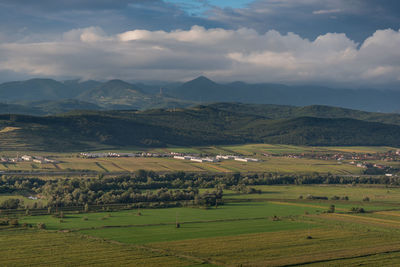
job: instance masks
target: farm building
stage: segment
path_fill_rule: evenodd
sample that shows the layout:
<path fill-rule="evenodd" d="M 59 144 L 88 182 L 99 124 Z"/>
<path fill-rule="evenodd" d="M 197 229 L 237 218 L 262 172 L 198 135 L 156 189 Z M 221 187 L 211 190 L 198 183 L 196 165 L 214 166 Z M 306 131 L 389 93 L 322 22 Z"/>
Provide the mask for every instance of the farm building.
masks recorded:
<path fill-rule="evenodd" d="M 32 160 L 32 156 L 27 155 L 23 155 L 21 158 L 22 160 L 27 161 L 31 161 Z"/>

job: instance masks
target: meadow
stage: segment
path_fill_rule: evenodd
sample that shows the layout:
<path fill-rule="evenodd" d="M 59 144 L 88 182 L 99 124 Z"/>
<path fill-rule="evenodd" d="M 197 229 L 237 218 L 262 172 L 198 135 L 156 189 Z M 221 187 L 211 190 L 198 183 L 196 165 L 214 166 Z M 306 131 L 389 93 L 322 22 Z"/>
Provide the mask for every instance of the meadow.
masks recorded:
<path fill-rule="evenodd" d="M 189 207 L 154 209 L 135 209 L 111 212 L 66 213 L 62 219 L 47 215 L 22 217 L 19 222 L 35 225 L 40 222 L 46 224 L 46 230 L 15 230 L 12 235 L 17 235 L 18 231 L 23 231 L 41 240 L 49 235 L 54 235 L 54 240 L 48 240 L 48 245 L 55 242 L 55 256 L 59 240 L 65 239 L 72 252 L 78 256 L 89 248 L 91 252 L 82 256 L 91 263 L 91 253 L 109 247 L 124 259 L 121 265 L 130 262 L 134 265 L 136 259 L 140 258 L 146 266 L 156 266 L 160 263 L 152 257 L 157 254 L 166 266 L 192 266 L 198 264 L 221 266 L 279 266 L 288 265 L 341 266 L 345 264 L 351 266 L 364 263 L 375 263 L 381 261 L 388 265 L 394 265 L 400 262 L 400 194 L 400 188 L 368 185 L 356 186 L 311 185 L 283 185 L 279 186 L 254 186 L 263 192 L 259 194 L 241 194 L 227 190 L 224 195 L 225 204 L 209 208 Z M 319 200 L 299 199 L 299 195 L 310 195 L 327 196 L 329 200 Z M 366 213 L 355 213 L 350 210 L 355 207 L 362 207 Z M 332 200 L 332 196 L 348 196 L 350 200 Z M 9 252 L 15 257 L 14 262 L 23 262 L 23 259 L 15 256 L 14 252 Z M 336 207 L 334 213 L 327 212 L 332 204 Z M 361 201 L 366 196 L 370 196 L 370 201 Z M 73 262 L 66 254 L 66 263 Z M 133 256 L 141 250 L 143 255 Z M 104 260 L 105 266 L 112 261 Z M 11 243 L 7 240 L 1 247 Z M 132 253 L 129 257 L 123 253 Z M 88 247 L 82 248 L 83 243 Z M 176 227 L 178 221 L 180 228 Z"/>

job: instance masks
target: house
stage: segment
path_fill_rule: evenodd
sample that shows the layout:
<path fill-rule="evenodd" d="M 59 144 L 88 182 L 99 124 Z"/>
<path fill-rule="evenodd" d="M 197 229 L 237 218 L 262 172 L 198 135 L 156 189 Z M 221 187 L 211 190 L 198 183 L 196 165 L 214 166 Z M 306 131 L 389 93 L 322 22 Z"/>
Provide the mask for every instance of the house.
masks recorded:
<path fill-rule="evenodd" d="M 32 160 L 32 156 L 27 155 L 23 155 L 21 158 L 22 160 L 27 161 L 31 161 Z"/>
<path fill-rule="evenodd" d="M 10 161 L 14 163 L 16 162 L 20 162 L 22 160 L 18 157 L 16 158 L 11 158 Z"/>
<path fill-rule="evenodd" d="M 45 160 L 44 159 L 40 159 L 36 158 L 32 160 L 34 161 L 32 162 L 43 164 L 41 163 L 45 163 Z"/>
<path fill-rule="evenodd" d="M 261 160 L 253 158 L 249 158 L 235 157 L 236 162 L 237 161 L 248 162 L 258 162 Z"/>
<path fill-rule="evenodd" d="M 175 156 L 172 158 L 178 159 L 185 160 L 189 160 L 193 157 L 187 156 Z"/>
<path fill-rule="evenodd" d="M 201 162 L 199 163 L 206 162 L 206 160 L 201 158 L 192 158 L 189 160 L 196 162 Z"/>
<path fill-rule="evenodd" d="M 226 159 L 224 160 L 234 159 L 234 156 L 230 155 L 218 155 L 217 154 L 216 159 Z"/>

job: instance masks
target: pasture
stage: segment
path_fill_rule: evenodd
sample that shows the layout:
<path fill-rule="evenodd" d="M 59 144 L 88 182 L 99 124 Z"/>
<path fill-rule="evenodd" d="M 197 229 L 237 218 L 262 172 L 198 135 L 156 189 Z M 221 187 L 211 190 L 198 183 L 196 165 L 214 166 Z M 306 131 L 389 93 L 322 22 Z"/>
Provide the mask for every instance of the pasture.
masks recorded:
<path fill-rule="evenodd" d="M 189 207 L 154 209 L 135 209 L 111 212 L 66 213 L 62 219 L 48 215 L 20 217 L 20 222 L 35 225 L 40 222 L 46 224 L 46 230 L 23 229 L 4 229 L 0 231 L 1 249 L 7 248 L 7 255 L 0 256 L 9 265 L 21 265 L 28 264 L 26 257 L 19 255 L 34 255 L 32 263 L 39 266 L 45 262 L 65 266 L 77 264 L 90 265 L 102 264 L 107 265 L 186 266 L 194 266 L 199 264 L 221 266 L 275 266 L 290 265 L 333 266 L 383 262 L 389 265 L 400 264 L 400 188 L 368 185 L 360 186 L 308 185 L 282 185 L 278 186 L 254 186 L 263 192 L 259 194 L 240 194 L 225 189 L 225 204 L 209 208 Z M 327 196 L 328 200 L 299 199 L 299 195 Z M 366 213 L 351 213 L 352 207 L 363 207 Z M 334 200 L 333 196 L 348 196 L 350 200 Z M 335 213 L 327 213 L 331 205 L 335 206 Z M 67 248 L 64 256 L 59 259 L 63 248 Z M 370 201 L 361 201 L 365 196 L 369 196 Z M 15 251 L 10 251 L 12 246 L 18 247 Z M 96 258 L 95 254 L 101 254 L 101 258 Z M 176 227 L 177 221 L 181 227 Z"/>

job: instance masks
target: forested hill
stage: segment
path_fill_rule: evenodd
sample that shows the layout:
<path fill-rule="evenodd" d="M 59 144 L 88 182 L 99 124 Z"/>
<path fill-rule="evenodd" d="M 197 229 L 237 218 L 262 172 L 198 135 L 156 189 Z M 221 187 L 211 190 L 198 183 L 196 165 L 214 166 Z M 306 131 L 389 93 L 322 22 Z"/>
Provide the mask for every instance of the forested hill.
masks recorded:
<path fill-rule="evenodd" d="M 169 145 L 189 146 L 204 145 L 254 143 L 258 142 L 294 144 L 301 145 L 377 145 L 400 146 L 400 126 L 392 124 L 353 118 L 337 118 L 317 117 L 316 113 L 306 116 L 300 112 L 298 117 L 292 112 L 292 116 L 273 116 L 271 112 L 263 113 L 261 106 L 255 106 L 253 113 L 250 106 L 243 107 L 239 104 L 214 104 L 212 105 L 181 109 L 161 109 L 142 111 L 96 111 L 76 112 L 63 115 L 39 117 L 23 115 L 0 115 L 0 149 L 7 150 L 16 148 L 55 151 L 77 151 L 91 149 L 107 146 L 117 147 L 148 146 L 155 146 L 159 147 Z M 382 113 L 380 120 L 384 121 Z"/>

